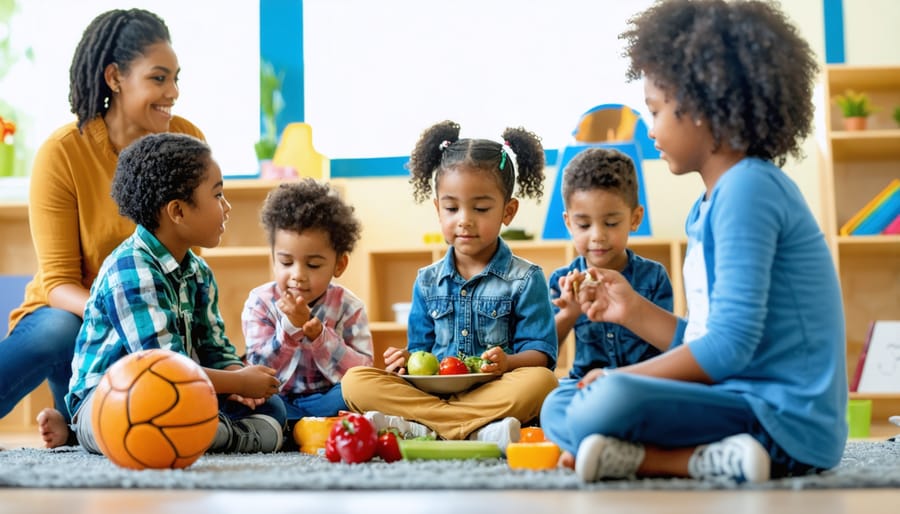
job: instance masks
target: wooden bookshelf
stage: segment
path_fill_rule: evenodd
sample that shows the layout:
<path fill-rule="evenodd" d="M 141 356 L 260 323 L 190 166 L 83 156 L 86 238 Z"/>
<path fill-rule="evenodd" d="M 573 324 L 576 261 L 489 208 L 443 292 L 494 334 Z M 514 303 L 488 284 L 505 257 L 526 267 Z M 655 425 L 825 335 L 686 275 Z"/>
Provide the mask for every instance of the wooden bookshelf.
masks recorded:
<path fill-rule="evenodd" d="M 841 284 L 846 321 L 848 378 L 852 377 L 871 322 L 877 320 L 896 320 L 900 318 L 900 235 L 839 236 L 839 228 L 895 178 L 900 177 L 900 129 L 891 117 L 894 108 L 900 105 L 900 66 L 862 66 L 830 65 L 825 68 L 824 77 L 825 96 L 830 105 L 825 111 L 825 144 L 821 173 L 824 213 L 824 229 L 831 245 Z M 849 88 L 868 94 L 876 110 L 869 118 L 867 131 L 843 130 L 841 113 L 830 99 Z M 900 391 L 895 394 L 852 393 L 851 398 L 868 398 L 873 400 L 873 423 L 887 423 L 887 416 L 900 414 Z"/>

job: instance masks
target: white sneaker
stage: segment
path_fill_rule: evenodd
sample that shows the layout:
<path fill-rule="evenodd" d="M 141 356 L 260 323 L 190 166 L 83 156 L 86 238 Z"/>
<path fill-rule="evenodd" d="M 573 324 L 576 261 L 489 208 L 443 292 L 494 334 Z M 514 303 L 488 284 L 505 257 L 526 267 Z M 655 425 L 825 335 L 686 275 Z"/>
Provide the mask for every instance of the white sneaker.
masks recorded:
<path fill-rule="evenodd" d="M 585 482 L 593 482 L 603 479 L 621 479 L 634 477 L 638 468 L 644 459 L 645 454 L 644 445 L 597 434 L 593 434 L 583 439 L 578 448 L 575 463 L 575 470 L 578 477 Z"/>
<path fill-rule="evenodd" d="M 470 440 L 475 440 L 496 443 L 504 455 L 508 445 L 519 441 L 520 435 L 521 424 L 519 420 L 513 417 L 506 417 L 504 419 L 490 423 L 472 433 L 469 437 Z"/>
<path fill-rule="evenodd" d="M 689 461 L 689 473 L 691 477 L 699 479 L 726 480 L 732 480 L 738 483 L 751 482 L 751 483 L 767 481 L 770 477 L 770 458 L 767 452 L 759 442 L 749 434 L 740 434 L 725 438 L 718 442 L 697 447 Z"/>
<path fill-rule="evenodd" d="M 370 421 L 378 432 L 387 428 L 396 428 L 404 439 L 410 439 L 420 437 L 435 437 L 435 432 L 426 426 L 422 424 L 404 419 L 403 417 L 384 414 L 378 411 L 369 411 L 364 413 L 364 417 Z"/>

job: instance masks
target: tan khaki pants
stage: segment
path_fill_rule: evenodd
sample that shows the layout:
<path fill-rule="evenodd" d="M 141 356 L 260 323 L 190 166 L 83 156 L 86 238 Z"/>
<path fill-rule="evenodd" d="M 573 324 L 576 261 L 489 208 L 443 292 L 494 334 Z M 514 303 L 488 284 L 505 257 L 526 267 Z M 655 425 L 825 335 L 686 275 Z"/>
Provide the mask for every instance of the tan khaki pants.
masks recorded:
<path fill-rule="evenodd" d="M 511 416 L 524 423 L 538 417 L 545 397 L 558 385 L 558 380 L 550 369 L 539 367 L 523 367 L 507 372 L 499 378 L 467 391 L 447 397 L 440 397 L 421 391 L 401 377 L 377 368 L 367 367 L 354 367 L 347 372 L 341 382 L 344 399 L 348 407 L 355 412 L 378 411 L 388 415 L 394 415 L 426 425 L 444 439 L 463 440 L 473 432 L 489 423 Z"/>

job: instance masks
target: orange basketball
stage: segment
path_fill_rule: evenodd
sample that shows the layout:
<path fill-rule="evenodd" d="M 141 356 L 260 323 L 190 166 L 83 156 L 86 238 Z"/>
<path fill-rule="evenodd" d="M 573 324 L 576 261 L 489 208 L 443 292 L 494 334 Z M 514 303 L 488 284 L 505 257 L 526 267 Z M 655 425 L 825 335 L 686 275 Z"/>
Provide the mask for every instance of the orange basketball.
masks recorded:
<path fill-rule="evenodd" d="M 102 378 L 94 393 L 92 411 L 93 433 L 102 453 L 119 466 L 135 469 L 185 468 L 195 462 L 211 445 L 218 425 L 218 404 L 214 388 L 203 369 L 188 357 L 168 350 L 154 349 L 129 354 L 110 367 Z"/>

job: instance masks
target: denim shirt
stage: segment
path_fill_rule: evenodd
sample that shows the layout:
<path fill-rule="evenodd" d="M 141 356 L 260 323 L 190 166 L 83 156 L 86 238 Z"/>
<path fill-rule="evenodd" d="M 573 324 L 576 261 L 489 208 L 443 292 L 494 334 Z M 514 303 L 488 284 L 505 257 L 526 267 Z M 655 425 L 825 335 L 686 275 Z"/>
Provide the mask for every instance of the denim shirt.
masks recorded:
<path fill-rule="evenodd" d="M 577 319 L 574 327 L 575 337 L 575 359 L 569 375 L 572 378 L 581 378 L 590 370 L 596 368 L 614 368 L 644 361 L 661 353 L 657 348 L 644 341 L 631 331 L 621 325 L 605 322 L 591 322 L 583 312 Z M 625 269 L 621 272 L 635 291 L 660 307 L 671 312 L 673 308 L 673 291 L 666 269 L 661 263 L 635 255 L 631 249 L 626 249 L 628 259 Z M 560 297 L 559 279 L 574 270 L 584 271 L 588 268 L 584 257 L 579 256 L 569 265 L 555 270 L 548 281 L 552 300 Z M 559 307 L 551 304 L 554 316 L 560 311 Z"/>
<path fill-rule="evenodd" d="M 557 356 L 557 343 L 552 308 L 542 269 L 536 265 L 513 255 L 508 245 L 499 237 L 498 249 L 484 270 L 467 281 L 456 270 L 454 251 L 451 246 L 442 260 L 419 270 L 413 289 L 412 305 L 408 323 L 408 351 L 424 350 L 433 353 L 439 360 L 447 356 L 456 356 L 460 351 L 466 355 L 480 355 L 490 347 L 500 346 L 508 355 L 536 349 L 548 356 L 548 368 L 554 369 Z"/>

